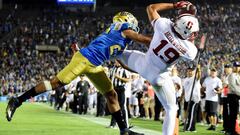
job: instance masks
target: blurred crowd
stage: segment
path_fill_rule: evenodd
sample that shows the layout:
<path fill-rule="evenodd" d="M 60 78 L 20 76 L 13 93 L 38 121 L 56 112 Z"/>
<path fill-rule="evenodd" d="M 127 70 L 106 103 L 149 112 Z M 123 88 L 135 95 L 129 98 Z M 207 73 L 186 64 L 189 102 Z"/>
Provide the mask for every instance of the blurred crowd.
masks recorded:
<path fill-rule="evenodd" d="M 0 91 L 0 95 L 9 95 L 22 93 L 30 88 L 41 80 L 52 77 L 68 63 L 72 55 L 70 47 L 72 42 L 78 42 L 79 47 L 84 47 L 93 39 L 108 27 L 112 20 L 112 15 L 88 15 L 73 13 L 57 9 L 51 10 L 45 9 L 33 17 L 25 18 L 15 18 L 10 16 L 4 20 L 0 18 Z M 197 5 L 198 11 L 198 16 L 201 28 L 199 35 L 207 31 L 209 40 L 200 61 L 203 79 L 208 75 L 208 69 L 214 67 L 219 73 L 218 75 L 221 79 L 221 74 L 223 74 L 223 66 L 234 61 L 240 61 L 240 42 L 239 38 L 240 10 L 240 6 L 231 4 L 227 5 Z M 76 90 L 76 86 L 68 86 L 59 93 L 50 92 L 49 95 L 45 95 L 39 100 L 54 102 L 56 110 L 62 108 L 65 102 L 68 109 L 70 108 L 75 113 L 79 112 L 80 104 L 75 100 L 79 100 L 79 91 Z M 136 88 L 131 84 L 130 91 L 138 88 L 138 92 L 132 92 L 130 97 L 133 97 L 131 107 L 130 115 L 134 117 L 145 117 L 144 102 L 148 96 L 145 96 L 151 86 L 140 80 L 140 87 Z M 99 97 L 96 90 L 90 84 L 87 93 L 87 111 L 97 106 L 97 97 Z M 141 33 L 148 35 L 153 33 L 152 28 L 147 19 L 140 19 L 139 22 Z M 60 47 L 61 52 L 43 52 L 36 50 L 36 45 L 51 45 Z M 179 77 L 183 78 L 187 76 L 186 69 L 195 63 L 188 63 L 181 61 L 177 65 L 179 72 Z M 146 52 L 147 48 L 143 45 L 135 43 L 127 48 Z M 164 13 L 163 17 L 175 17 L 168 14 Z M 132 83 L 136 78 L 139 79 L 142 77 L 132 77 Z M 163 116 L 161 115 L 154 119 L 157 120 Z M 195 45 L 199 45 L 199 40 L 197 40 Z M 98 99 L 101 103 L 105 99 Z M 153 100 L 155 95 L 150 94 Z M 106 112 L 98 114 L 103 116 Z M 141 16 L 141 12 L 135 16 Z M 147 106 L 153 108 L 153 104 Z M 9 37 L 4 36 L 10 33 Z M 150 114 L 155 114 L 152 110 Z M 151 103 L 157 104 L 152 100 Z M 146 118 L 151 118 L 148 115 Z"/>

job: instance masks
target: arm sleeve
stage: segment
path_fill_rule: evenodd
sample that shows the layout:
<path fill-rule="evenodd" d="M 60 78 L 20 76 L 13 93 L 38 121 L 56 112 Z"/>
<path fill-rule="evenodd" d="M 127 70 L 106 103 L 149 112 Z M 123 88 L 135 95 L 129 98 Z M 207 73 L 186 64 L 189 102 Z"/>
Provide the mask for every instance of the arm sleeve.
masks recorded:
<path fill-rule="evenodd" d="M 231 91 L 234 91 L 232 92 L 240 96 L 240 85 L 238 84 L 237 83 L 237 78 L 238 80 L 237 76 L 233 75 L 234 74 L 231 74 L 228 79 L 229 83 L 229 88 L 230 86 Z"/>
<path fill-rule="evenodd" d="M 169 28 L 169 25 L 173 22 L 169 19 L 160 17 L 160 18 L 153 20 L 151 23 L 153 27 L 154 31 L 164 31 L 164 30 Z"/>

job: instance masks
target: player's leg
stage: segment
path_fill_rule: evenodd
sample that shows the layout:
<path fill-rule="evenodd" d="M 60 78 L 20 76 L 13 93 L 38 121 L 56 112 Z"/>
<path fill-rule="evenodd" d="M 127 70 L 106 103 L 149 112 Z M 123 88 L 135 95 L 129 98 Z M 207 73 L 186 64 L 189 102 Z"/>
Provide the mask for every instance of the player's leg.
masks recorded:
<path fill-rule="evenodd" d="M 125 89 L 122 85 L 122 87 L 116 87 L 114 88 L 117 93 L 118 97 L 118 101 L 122 112 L 123 118 L 124 116 L 124 120 L 126 123 L 128 128 L 129 126 L 128 125 L 128 121 L 127 120 L 129 119 L 126 118 L 125 103 Z M 112 117 L 110 124 L 109 128 L 110 127 L 115 127 L 116 125 L 116 120 Z"/>
<path fill-rule="evenodd" d="M 41 82 L 34 87 L 22 94 L 21 96 L 17 97 L 11 97 L 8 104 L 6 111 L 6 116 L 8 121 L 11 121 L 13 115 L 16 109 L 17 108 L 24 102 L 32 97 L 33 97 L 49 90 L 53 90 L 64 85 L 69 83 L 74 79 L 80 74 L 84 71 L 86 65 L 85 64 L 86 59 L 79 53 L 75 53 L 70 63 L 61 71 L 57 74 L 57 76 L 50 80 L 46 80 Z"/>
<path fill-rule="evenodd" d="M 175 94 L 175 90 L 174 85 L 170 77 L 168 78 L 163 78 L 159 76 L 159 78 L 157 78 L 162 80 L 162 84 L 161 85 L 154 83 L 152 84 L 154 88 L 155 92 L 155 93 L 162 104 L 166 112 L 164 121 L 163 125 L 163 129 L 162 131 L 163 135 L 172 135 L 174 131 L 176 115 L 177 111 L 177 108 Z"/>
<path fill-rule="evenodd" d="M 140 72 L 144 69 L 143 68 L 141 65 L 145 62 L 144 61 L 145 54 L 139 51 L 133 50 L 125 50 L 122 55 L 117 58 L 120 60 L 121 64 L 124 64 L 125 65 L 132 70 L 139 73 Z"/>
<path fill-rule="evenodd" d="M 107 105 L 109 110 L 112 115 L 112 116 L 116 121 L 120 130 L 121 135 L 134 135 L 132 134 L 138 135 L 142 135 L 129 130 L 125 121 L 118 102 L 118 99 L 116 91 L 113 88 L 113 86 L 110 80 L 107 76 L 102 67 L 100 66 L 97 67 L 89 70 L 89 72 L 85 74 L 89 79 L 100 92 L 106 97 L 107 101 Z"/>
<path fill-rule="evenodd" d="M 34 97 L 48 90 L 51 90 L 63 85 L 59 80 L 57 77 L 55 77 L 49 81 L 44 81 L 40 83 L 34 87 L 22 94 L 21 96 L 17 97 L 11 97 L 9 100 L 8 105 L 6 111 L 6 117 L 8 121 L 11 121 L 13 115 L 17 107 L 18 108 L 24 102 L 32 97 Z"/>

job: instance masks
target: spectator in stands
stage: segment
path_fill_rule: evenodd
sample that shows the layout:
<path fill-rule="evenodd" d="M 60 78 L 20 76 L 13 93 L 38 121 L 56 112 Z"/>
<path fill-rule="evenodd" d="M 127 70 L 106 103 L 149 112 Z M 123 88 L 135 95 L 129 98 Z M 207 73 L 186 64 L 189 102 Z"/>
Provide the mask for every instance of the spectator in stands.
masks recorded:
<path fill-rule="evenodd" d="M 236 135 L 240 133 L 237 133 L 235 127 L 236 127 L 236 123 L 237 117 L 239 110 L 239 105 L 240 87 L 240 62 L 234 62 L 233 65 L 233 72 L 229 75 L 228 80 L 229 86 L 228 99 L 229 109 L 229 113 L 227 117 L 228 117 L 228 124 L 227 122 L 228 128 L 226 130 L 226 134 L 229 135 Z"/>
<path fill-rule="evenodd" d="M 71 54 L 68 46 L 72 41 L 72 37 L 76 38 L 80 47 L 84 47 L 87 43 L 104 29 L 109 26 L 110 21 L 109 17 L 104 17 L 92 14 L 89 16 L 84 14 L 84 17 L 79 17 L 79 13 L 71 13 L 71 16 L 64 11 L 56 9 L 44 10 L 39 9 L 39 16 L 35 18 L 30 17 L 26 18 L 15 16 L 15 20 L 0 18 L 0 40 L 4 42 L 0 42 L 0 66 L 1 70 L 0 75 L 0 95 L 5 95 L 20 94 L 25 90 L 30 88 L 38 82 L 37 80 L 41 80 L 43 79 L 38 76 L 46 76 L 47 79 L 50 75 L 55 74 L 66 65 L 70 61 L 66 57 L 70 58 Z M 239 16 L 240 10 L 238 4 L 220 5 L 221 4 L 209 5 L 208 3 L 204 3 L 204 5 L 198 5 L 198 17 L 200 20 L 203 31 L 207 30 L 208 32 L 209 41 L 204 52 L 201 57 L 201 64 L 204 68 L 208 63 L 210 58 L 212 67 L 216 67 L 217 71 L 221 72 L 222 62 L 227 63 L 240 58 L 240 41 L 238 40 L 240 31 L 239 26 Z M 59 54 L 55 52 L 41 52 L 36 50 L 36 45 L 53 45 L 58 46 L 62 50 Z M 152 26 L 143 20 L 139 21 L 141 30 L 145 34 L 152 35 Z M 189 63 L 184 62 L 180 62 L 177 66 L 179 70 L 179 75 L 182 79 L 187 73 L 182 69 L 185 69 Z M 105 110 L 105 100 L 103 96 L 98 103 L 98 111 L 97 115 L 103 115 L 104 111 L 99 111 L 99 109 Z M 145 46 L 135 43 L 127 49 L 131 49 L 144 51 L 148 50 Z M 56 105 L 59 106 L 60 100 L 62 93 L 56 93 Z M 204 98 L 201 100 L 202 112 L 204 112 L 205 107 Z M 1 40 L 6 34 L 10 34 L 11 36 Z M 203 69 L 203 76 L 206 76 L 207 72 Z M 34 83 L 29 83 L 31 79 L 36 80 Z M 160 108 L 157 103 L 155 111 Z M 156 121 L 159 118 L 156 112 Z M 88 25 L 93 23 L 98 25 Z M 103 103 L 100 108 L 99 103 Z M 159 104 L 158 100 L 154 100 Z M 99 93 L 98 97 L 102 95 Z"/>
<path fill-rule="evenodd" d="M 211 126 L 207 129 L 210 130 L 216 130 L 217 118 L 217 116 L 216 118 L 218 111 L 217 113 L 218 103 L 218 94 L 222 93 L 221 92 L 222 86 L 222 82 L 217 76 L 217 70 L 213 68 L 212 68 L 210 72 L 210 76 L 205 79 L 202 85 L 202 87 L 204 87 L 206 91 L 206 103 L 205 108 L 206 106 L 206 112 L 209 119 Z"/>
<path fill-rule="evenodd" d="M 225 132 L 226 130 L 227 128 L 228 130 L 228 118 L 229 120 L 228 115 L 229 111 L 228 107 L 229 109 L 228 105 L 227 96 L 229 91 L 228 80 L 229 75 L 232 73 L 232 68 L 230 64 L 226 64 L 224 67 L 224 73 L 222 77 L 223 87 L 223 89 L 221 95 L 222 99 L 221 97 L 222 100 L 223 108 L 222 116 L 223 114 L 223 130 L 221 131 Z"/>

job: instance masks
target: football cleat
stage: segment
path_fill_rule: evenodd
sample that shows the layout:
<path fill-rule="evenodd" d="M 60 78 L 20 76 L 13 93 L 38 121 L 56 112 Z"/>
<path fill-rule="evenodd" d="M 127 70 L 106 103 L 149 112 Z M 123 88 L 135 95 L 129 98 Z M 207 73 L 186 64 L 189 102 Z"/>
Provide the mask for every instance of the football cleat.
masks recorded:
<path fill-rule="evenodd" d="M 16 110 L 21 104 L 17 98 L 15 97 L 11 97 L 9 100 L 6 110 L 6 117 L 8 121 L 11 121 L 15 111 L 16 111 Z"/>

